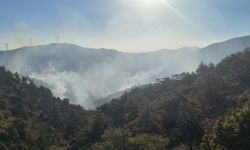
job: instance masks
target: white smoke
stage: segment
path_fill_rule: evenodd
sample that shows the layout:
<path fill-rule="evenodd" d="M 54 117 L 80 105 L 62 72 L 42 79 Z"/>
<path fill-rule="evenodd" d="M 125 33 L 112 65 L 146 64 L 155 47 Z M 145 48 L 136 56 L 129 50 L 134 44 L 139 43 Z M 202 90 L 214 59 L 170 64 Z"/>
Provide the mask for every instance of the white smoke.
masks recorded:
<path fill-rule="evenodd" d="M 132 54 L 130 53 L 122 53 L 112 50 L 100 50 L 83 48 L 67 44 L 54 44 L 50 45 L 37 47 L 28 47 L 20 49 L 16 52 L 11 52 L 7 55 L 0 55 L 0 63 L 13 72 L 18 72 L 24 75 L 28 75 L 32 78 L 42 81 L 44 85 L 51 89 L 54 95 L 63 98 L 69 98 L 72 103 L 79 104 L 87 108 L 92 109 L 96 108 L 96 102 L 100 104 L 103 102 L 97 102 L 98 99 L 105 97 L 113 93 L 125 90 L 134 86 L 153 82 L 158 78 L 167 76 L 174 73 L 179 73 L 183 71 L 191 71 L 195 69 L 198 64 L 194 55 L 189 49 L 174 52 L 172 51 L 162 51 L 147 53 Z"/>

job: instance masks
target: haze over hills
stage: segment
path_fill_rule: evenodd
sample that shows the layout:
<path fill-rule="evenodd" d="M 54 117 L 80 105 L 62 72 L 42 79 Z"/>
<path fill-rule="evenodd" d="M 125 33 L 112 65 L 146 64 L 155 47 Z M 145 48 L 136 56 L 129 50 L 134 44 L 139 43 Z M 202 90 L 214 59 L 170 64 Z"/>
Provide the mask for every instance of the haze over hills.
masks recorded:
<path fill-rule="evenodd" d="M 191 70 L 195 69 L 194 64 L 197 64 L 194 51 L 198 48 L 185 48 L 188 50 L 171 51 L 164 50 L 147 53 L 123 53 L 115 50 L 82 48 L 78 46 L 70 44 L 51 44 L 37 47 L 26 47 L 11 51 L 3 52 L 0 55 L 0 63 L 13 72 L 18 72 L 24 75 L 27 75 L 33 78 L 38 79 L 46 83 L 56 96 L 65 97 L 69 97 L 73 103 L 77 103 L 90 108 L 96 108 L 92 101 L 118 91 L 124 90 L 133 86 L 147 83 L 155 81 L 156 78 L 163 77 L 172 73 L 182 72 L 184 69 Z M 193 61 L 189 61 L 192 56 Z M 185 64 L 181 66 L 178 64 Z"/>
<path fill-rule="evenodd" d="M 95 49 L 79 47 L 79 46 L 71 44 L 51 44 L 47 45 L 21 48 L 15 50 L 0 52 L 0 65 L 4 66 L 9 70 L 41 80 L 44 84 L 52 90 L 54 95 L 61 97 L 67 97 L 71 99 L 73 103 L 81 104 L 84 107 L 92 109 L 96 107 L 96 100 L 116 92 L 121 91 L 134 86 L 153 82 L 158 78 L 164 77 L 173 74 L 180 73 L 186 71 L 194 71 L 202 60 L 207 63 L 212 62 L 217 63 L 224 57 L 240 50 L 244 50 L 246 47 L 250 47 L 250 36 L 236 38 L 223 42 L 213 44 L 201 49 L 193 47 L 188 47 L 176 50 L 162 50 L 145 53 L 125 53 L 109 49 Z"/>
<path fill-rule="evenodd" d="M 242 36 L 244 37 L 239 37 L 233 38 L 223 42 L 215 43 L 201 49 L 201 60 L 205 62 L 212 62 L 217 63 L 226 56 L 228 56 L 239 51 L 239 50 L 243 50 L 250 46 L 250 36 Z"/>
<path fill-rule="evenodd" d="M 250 0 L 121 0 L 2 0 L 0 7 L 0 133 L 0 150 L 250 150 L 250 32 L 249 28 Z"/>

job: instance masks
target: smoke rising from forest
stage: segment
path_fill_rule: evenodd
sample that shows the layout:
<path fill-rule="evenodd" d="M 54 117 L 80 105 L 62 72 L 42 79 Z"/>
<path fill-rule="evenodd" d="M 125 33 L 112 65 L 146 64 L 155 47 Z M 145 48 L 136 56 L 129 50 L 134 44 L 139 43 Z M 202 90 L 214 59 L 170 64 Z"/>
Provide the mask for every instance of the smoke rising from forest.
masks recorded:
<path fill-rule="evenodd" d="M 250 36 L 235 38 L 224 42 L 212 44 L 204 48 L 188 47 L 176 50 L 162 50 L 145 53 L 124 53 L 110 49 L 97 49 L 85 48 L 70 44 L 54 44 L 30 47 L 24 47 L 16 50 L 1 52 L 0 55 L 0 65 L 5 66 L 8 70 L 29 76 L 42 82 L 42 84 L 51 89 L 54 95 L 60 97 L 69 98 L 72 103 L 79 104 L 87 108 L 92 109 L 107 101 L 97 101 L 102 98 L 114 93 L 125 90 L 132 87 L 154 82 L 158 78 L 163 78 L 173 74 L 195 71 L 198 66 L 201 62 L 210 63 L 210 62 L 217 63 L 223 58 L 238 51 L 241 51 L 250 46 Z"/>
<path fill-rule="evenodd" d="M 15 51 L 0 55 L 5 59 L 1 59 L 0 63 L 13 72 L 17 72 L 35 79 L 42 81 L 44 85 L 50 88 L 55 96 L 69 98 L 72 103 L 79 104 L 87 108 L 94 109 L 96 106 L 97 100 L 110 94 L 130 88 L 134 86 L 140 85 L 153 82 L 158 78 L 167 76 L 174 73 L 179 73 L 183 71 L 193 71 L 198 63 L 194 61 L 194 54 L 192 57 L 192 52 L 196 50 L 196 48 L 186 48 L 186 51 L 182 50 L 178 52 L 170 51 L 159 51 L 148 53 L 141 53 L 137 54 L 129 53 L 123 53 L 113 50 L 82 48 L 74 45 L 64 44 L 54 44 L 46 46 L 30 47 L 23 48 Z"/>

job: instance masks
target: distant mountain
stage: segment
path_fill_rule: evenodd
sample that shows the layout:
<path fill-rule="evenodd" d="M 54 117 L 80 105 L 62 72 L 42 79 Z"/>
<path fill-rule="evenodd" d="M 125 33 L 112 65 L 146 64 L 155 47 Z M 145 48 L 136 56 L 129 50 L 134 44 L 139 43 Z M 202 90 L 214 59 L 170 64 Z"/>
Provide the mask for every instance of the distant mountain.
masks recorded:
<path fill-rule="evenodd" d="M 70 98 L 73 103 L 80 104 L 88 108 L 95 108 L 98 99 L 125 89 L 138 85 L 155 82 L 156 78 L 161 78 L 169 75 L 189 71 L 194 71 L 202 61 L 208 63 L 210 62 L 217 63 L 223 58 L 235 52 L 244 50 L 246 47 L 250 47 L 250 36 L 246 36 L 232 39 L 224 42 L 216 43 L 200 49 L 195 47 L 187 47 L 175 50 L 161 50 L 145 53 L 125 53 L 110 49 L 96 49 L 79 47 L 79 46 L 71 44 L 53 44 L 30 47 L 25 47 L 9 51 L 0 52 L 0 65 L 2 65 L 13 72 L 18 72 L 23 75 L 27 75 L 43 82 L 45 86 L 51 89 L 56 96 Z"/>
<path fill-rule="evenodd" d="M 0 56 L 1 58 L 0 63 L 14 71 L 20 72 L 24 74 L 29 74 L 35 71 L 39 73 L 46 69 L 53 67 L 61 72 L 65 70 L 68 71 L 82 71 L 82 68 L 85 72 L 90 69 L 94 67 L 100 63 L 108 62 L 112 60 L 119 52 L 115 50 L 103 49 L 93 49 L 80 47 L 76 45 L 70 44 L 51 44 L 47 45 L 38 46 L 30 47 L 25 47 L 9 51 L 4 51 L 0 52 Z"/>
<path fill-rule="evenodd" d="M 250 36 L 245 36 L 243 37 L 239 37 L 235 38 L 225 41 L 217 43 L 212 44 L 206 47 L 201 49 L 200 51 L 201 55 L 201 60 L 205 62 L 212 62 L 217 63 L 223 58 L 237 52 L 242 51 L 248 47 L 250 47 Z"/>

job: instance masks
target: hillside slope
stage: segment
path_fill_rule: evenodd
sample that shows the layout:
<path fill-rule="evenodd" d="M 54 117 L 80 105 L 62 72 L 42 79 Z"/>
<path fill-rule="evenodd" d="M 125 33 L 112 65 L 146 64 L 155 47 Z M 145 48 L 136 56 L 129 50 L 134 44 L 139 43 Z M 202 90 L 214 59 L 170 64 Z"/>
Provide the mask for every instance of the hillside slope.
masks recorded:
<path fill-rule="evenodd" d="M 17 74 L 13 74 L 7 71 L 2 67 L 0 67 L 0 150 L 24 150 L 31 149 L 36 150 L 57 149 L 68 149 L 73 141 L 87 130 L 91 132 L 91 121 L 95 118 L 91 116 L 95 113 L 86 111 L 80 106 L 69 104 L 69 99 L 61 99 L 53 97 L 50 90 L 43 87 L 36 87 L 33 82 L 33 81 L 26 77 L 23 77 Z"/>
<path fill-rule="evenodd" d="M 52 96 L 51 91 L 43 87 L 36 87 L 31 79 L 6 71 L 2 66 L 0 69 L 0 149 L 7 150 L 24 150 L 28 149 L 41 150 L 67 149 L 74 150 L 133 150 L 200 149 L 206 150 L 217 149 L 249 149 L 250 129 L 249 115 L 250 109 L 250 49 L 243 52 L 235 54 L 222 60 L 217 66 L 201 64 L 195 73 L 184 73 L 161 79 L 158 79 L 156 83 L 133 89 L 125 94 L 119 99 L 115 99 L 110 103 L 101 106 L 96 111 L 84 110 L 81 106 L 69 104 L 69 100 L 56 98 Z"/>
<path fill-rule="evenodd" d="M 249 47 L 250 47 L 250 36 L 245 36 L 241 37 L 238 37 L 234 38 L 221 42 L 215 43 L 201 49 L 200 54 L 201 52 L 201 60 L 205 62 L 209 62 L 218 63 L 225 57 L 237 52 L 239 52 Z"/>
<path fill-rule="evenodd" d="M 169 140 L 168 149 L 174 148 L 198 149 L 201 142 L 201 148 L 206 149 L 223 146 L 226 149 L 230 149 L 231 147 L 245 149 L 249 146 L 249 140 L 250 134 L 243 131 L 249 131 L 250 127 L 250 121 L 243 115 L 250 110 L 249 105 L 243 106 L 250 101 L 250 48 L 242 53 L 238 53 L 226 58 L 216 66 L 212 64 L 209 65 L 201 64 L 195 73 L 186 73 L 175 75 L 169 78 L 159 79 L 158 83 L 152 84 L 143 88 L 135 88 L 130 92 L 126 93 L 119 99 L 115 99 L 109 104 L 105 104 L 98 109 L 103 112 L 113 120 L 115 127 L 125 129 L 133 135 L 139 135 L 143 134 L 158 135 Z M 229 115 L 236 109 L 244 117 L 240 122 L 234 117 L 228 117 L 236 123 L 230 125 L 231 128 L 236 128 L 232 132 L 229 127 L 223 126 L 225 129 L 218 129 L 218 122 L 223 121 L 225 116 Z M 116 142 L 104 139 L 101 145 L 106 148 L 105 142 Z M 233 142 L 234 136 L 237 132 L 238 144 Z M 220 131 L 221 130 L 226 130 L 225 134 Z M 218 136 L 223 133 L 223 137 Z M 242 129 L 238 128 L 244 126 Z M 212 139 L 212 141 L 205 139 Z M 204 145 L 203 140 L 206 141 Z M 236 124 L 239 122 L 239 126 Z"/>

